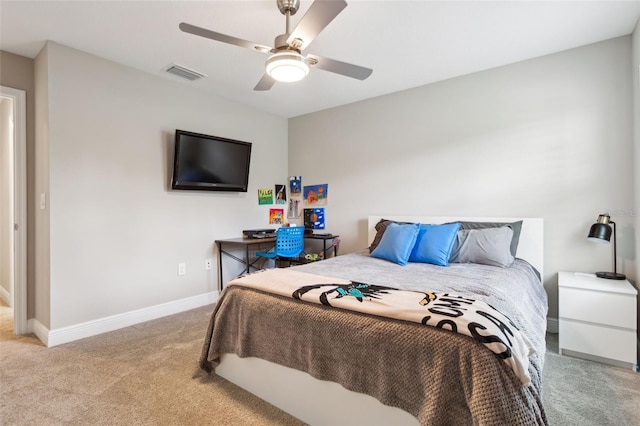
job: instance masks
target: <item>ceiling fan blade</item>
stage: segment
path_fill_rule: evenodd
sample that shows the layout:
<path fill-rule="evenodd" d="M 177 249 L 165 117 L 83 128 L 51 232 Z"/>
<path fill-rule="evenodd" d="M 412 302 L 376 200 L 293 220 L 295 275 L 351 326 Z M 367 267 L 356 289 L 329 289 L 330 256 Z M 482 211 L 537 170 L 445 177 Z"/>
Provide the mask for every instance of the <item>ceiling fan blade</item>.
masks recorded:
<path fill-rule="evenodd" d="M 326 26 L 348 5 L 345 0 L 316 0 L 311 5 L 297 26 L 290 35 L 286 42 L 291 45 L 295 39 L 299 39 L 303 43 L 299 46 L 295 47 L 301 51 L 305 49 Z"/>
<path fill-rule="evenodd" d="M 364 80 L 370 76 L 373 71 L 372 69 L 324 57 L 308 54 L 307 58 L 311 59 L 313 67 L 360 80 Z"/>
<path fill-rule="evenodd" d="M 276 81 L 272 77 L 265 73 L 263 76 L 254 88 L 254 91 L 265 91 L 270 90 L 273 85 L 274 85 Z"/>
<path fill-rule="evenodd" d="M 267 53 L 271 51 L 271 47 L 223 34 L 199 27 L 184 22 L 179 24 L 179 28 L 184 32 L 218 41 L 242 47 Z"/>

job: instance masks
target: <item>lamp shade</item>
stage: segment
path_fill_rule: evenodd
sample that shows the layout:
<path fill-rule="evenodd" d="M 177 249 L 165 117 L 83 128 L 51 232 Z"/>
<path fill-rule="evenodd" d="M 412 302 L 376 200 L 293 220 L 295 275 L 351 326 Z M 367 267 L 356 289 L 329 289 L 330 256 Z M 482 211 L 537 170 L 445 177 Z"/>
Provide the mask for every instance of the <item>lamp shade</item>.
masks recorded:
<path fill-rule="evenodd" d="M 619 280 L 623 280 L 626 279 L 626 275 L 617 273 L 616 264 L 616 247 L 617 243 L 615 227 L 615 222 L 611 221 L 609 214 L 601 214 L 598 218 L 597 222 L 591 226 L 588 236 L 588 240 L 593 242 L 604 243 L 606 244 L 610 242 L 613 230 L 613 266 L 614 272 L 596 272 L 596 276 L 600 278 Z"/>
<path fill-rule="evenodd" d="M 612 233 L 612 229 L 610 225 L 601 223 L 596 223 L 591 226 L 588 236 L 588 239 L 591 241 L 601 243 L 609 243 L 611 238 Z"/>

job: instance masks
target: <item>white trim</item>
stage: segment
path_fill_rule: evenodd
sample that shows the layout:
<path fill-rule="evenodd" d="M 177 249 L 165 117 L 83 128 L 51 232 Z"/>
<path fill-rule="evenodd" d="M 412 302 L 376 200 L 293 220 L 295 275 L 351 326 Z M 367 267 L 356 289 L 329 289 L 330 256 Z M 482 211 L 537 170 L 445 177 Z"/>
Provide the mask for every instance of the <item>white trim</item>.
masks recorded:
<path fill-rule="evenodd" d="M 548 333 L 557 334 L 559 333 L 559 322 L 558 318 L 553 318 L 547 317 L 547 331 Z"/>
<path fill-rule="evenodd" d="M 27 312 L 27 240 L 26 236 L 27 230 L 27 207 L 26 145 L 26 91 L 0 86 L 0 95 L 13 99 L 14 113 L 14 221 L 19 227 L 14 236 L 14 279 L 12 284 L 14 319 L 14 332 L 17 335 L 28 333 Z"/>
<path fill-rule="evenodd" d="M 33 333 L 47 346 L 51 347 L 115 330 L 174 314 L 193 309 L 216 302 L 218 297 L 218 290 L 199 295 L 157 305 L 133 311 L 115 315 L 53 330 L 49 330 L 36 320 L 32 324 Z"/>
<path fill-rule="evenodd" d="M 10 292 L 0 285 L 0 299 L 10 307 L 12 307 L 13 303 Z"/>
<path fill-rule="evenodd" d="M 42 341 L 45 346 L 48 346 L 48 336 L 49 332 L 48 328 L 38 321 L 38 320 L 34 318 L 28 320 L 28 324 L 29 332 L 35 334 L 38 339 Z"/>

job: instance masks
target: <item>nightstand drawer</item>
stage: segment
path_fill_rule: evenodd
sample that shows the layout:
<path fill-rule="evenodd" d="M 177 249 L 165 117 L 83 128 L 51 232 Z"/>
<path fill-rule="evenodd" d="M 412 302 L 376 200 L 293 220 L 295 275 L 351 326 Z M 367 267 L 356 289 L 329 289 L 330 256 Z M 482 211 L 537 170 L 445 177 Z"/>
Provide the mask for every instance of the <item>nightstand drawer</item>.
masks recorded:
<path fill-rule="evenodd" d="M 587 322 L 626 328 L 634 331 L 636 327 L 636 297 L 629 295 L 617 293 L 611 293 L 564 287 L 559 287 L 559 315 L 560 319 L 573 319 Z"/>
<path fill-rule="evenodd" d="M 559 322 L 560 344 L 561 354 L 564 349 L 635 364 L 636 360 L 636 335 L 635 331 L 631 331 L 598 326 L 598 325 L 576 322 L 561 319 Z"/>

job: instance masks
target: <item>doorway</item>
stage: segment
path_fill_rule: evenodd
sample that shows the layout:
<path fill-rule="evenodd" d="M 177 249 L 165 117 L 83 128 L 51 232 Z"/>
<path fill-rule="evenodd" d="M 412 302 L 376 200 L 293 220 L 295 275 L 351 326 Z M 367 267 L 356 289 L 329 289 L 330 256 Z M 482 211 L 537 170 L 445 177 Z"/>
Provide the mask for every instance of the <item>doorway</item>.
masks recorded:
<path fill-rule="evenodd" d="M 24 91 L 3 86 L 0 86 L 0 170 L 1 177 L 0 192 L 1 203 L 0 218 L 0 296 L 13 309 L 14 335 L 24 334 L 28 333 L 27 312 L 26 242 L 27 224 L 26 216 L 26 96 Z"/>

